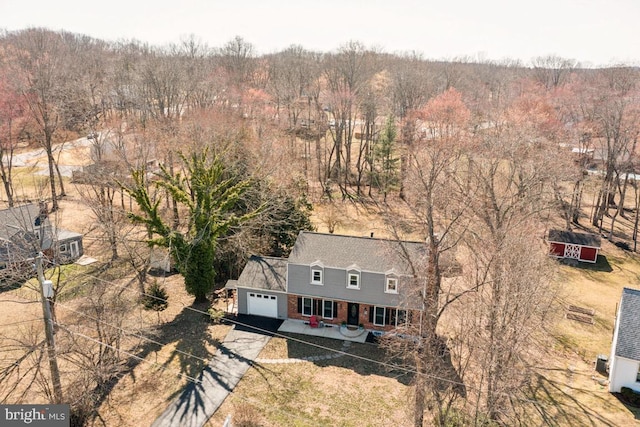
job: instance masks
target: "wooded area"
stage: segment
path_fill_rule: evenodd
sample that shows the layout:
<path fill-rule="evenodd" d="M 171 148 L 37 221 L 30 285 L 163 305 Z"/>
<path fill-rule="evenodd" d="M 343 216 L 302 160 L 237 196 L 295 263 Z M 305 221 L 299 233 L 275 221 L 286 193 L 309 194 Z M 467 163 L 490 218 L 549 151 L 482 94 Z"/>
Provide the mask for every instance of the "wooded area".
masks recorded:
<path fill-rule="evenodd" d="M 567 229 L 588 229 L 637 250 L 640 197 L 636 146 L 640 129 L 640 70 L 625 66 L 597 69 L 582 68 L 575 61 L 550 55 L 525 64 L 517 62 L 429 61 L 417 55 L 387 54 L 351 41 L 333 52 L 311 52 L 298 45 L 270 55 L 256 55 L 252 44 L 238 37 L 214 49 L 192 37 L 162 48 L 134 42 L 110 43 L 75 34 L 30 28 L 0 36 L 0 174 L 8 207 L 22 203 L 21 193 L 14 185 L 13 155 L 25 147 L 43 147 L 48 158 L 48 190 L 41 195 L 55 211 L 66 192 L 54 145 L 88 136 L 94 164 L 73 179 L 93 212 L 112 262 L 126 258 L 143 291 L 147 288 L 148 243 L 167 248 L 185 279 L 187 290 L 199 302 L 229 279 L 237 277 L 250 253 L 285 256 L 300 229 L 312 228 L 309 216 L 314 206 L 322 206 L 329 231 L 339 220 L 328 206 L 345 202 L 380 213 L 393 236 L 425 240 L 429 256 L 425 264 L 412 259 L 417 293 L 422 299 L 425 314 L 406 332 L 418 340 L 387 340 L 383 345 L 415 372 L 413 402 L 414 424 L 510 425 L 520 411 L 523 384 L 530 380 L 529 349 L 545 341 L 543 330 L 557 307 L 554 268 L 542 243 L 546 231 L 553 223 Z M 451 258 L 462 264 L 462 274 L 451 274 Z M 584 211 L 585 197 L 593 197 L 592 212 Z M 107 383 L 102 376 L 96 389 Z"/>

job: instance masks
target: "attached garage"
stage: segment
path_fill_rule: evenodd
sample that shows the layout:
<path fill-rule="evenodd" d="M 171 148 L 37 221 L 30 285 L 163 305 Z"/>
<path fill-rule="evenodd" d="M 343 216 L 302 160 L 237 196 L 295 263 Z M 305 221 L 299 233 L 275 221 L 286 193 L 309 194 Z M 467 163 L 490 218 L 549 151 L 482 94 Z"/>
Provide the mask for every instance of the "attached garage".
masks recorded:
<path fill-rule="evenodd" d="M 285 319 L 287 314 L 286 279 L 287 264 L 285 259 L 272 257 L 261 257 L 251 256 L 236 283 L 237 294 L 237 313 L 242 314 L 260 316 L 277 319 Z"/>
<path fill-rule="evenodd" d="M 247 314 L 267 317 L 274 318 L 278 318 L 278 305 L 277 296 L 253 292 L 247 292 Z"/>
<path fill-rule="evenodd" d="M 558 258 L 575 259 L 579 261 L 593 263 L 597 262 L 598 253 L 601 247 L 601 239 L 599 235 L 587 233 L 578 233 L 561 230 L 550 230 L 548 238 L 549 246 L 549 255 Z"/>

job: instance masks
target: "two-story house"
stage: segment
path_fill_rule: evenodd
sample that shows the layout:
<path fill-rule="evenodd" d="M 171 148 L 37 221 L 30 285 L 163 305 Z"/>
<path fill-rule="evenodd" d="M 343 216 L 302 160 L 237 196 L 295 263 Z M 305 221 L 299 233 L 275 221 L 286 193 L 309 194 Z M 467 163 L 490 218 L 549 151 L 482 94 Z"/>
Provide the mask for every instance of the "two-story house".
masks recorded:
<path fill-rule="evenodd" d="M 257 257 L 252 257 L 237 282 L 238 312 L 242 314 L 253 314 L 283 319 L 307 319 L 314 316 L 329 324 L 361 325 L 368 329 L 385 331 L 390 330 L 407 321 L 413 312 L 421 310 L 420 283 L 415 274 L 426 261 L 426 245 L 422 242 L 400 241 L 367 237 L 356 237 L 303 231 L 299 235 L 288 259 Z"/>

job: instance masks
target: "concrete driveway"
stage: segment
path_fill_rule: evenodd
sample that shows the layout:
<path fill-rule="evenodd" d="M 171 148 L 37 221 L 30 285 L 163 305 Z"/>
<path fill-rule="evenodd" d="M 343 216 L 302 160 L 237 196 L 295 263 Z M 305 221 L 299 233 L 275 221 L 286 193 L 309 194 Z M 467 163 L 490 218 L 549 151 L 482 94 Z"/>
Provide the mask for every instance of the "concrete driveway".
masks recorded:
<path fill-rule="evenodd" d="M 201 427 L 211 417 L 247 371 L 249 367 L 255 365 L 254 361 L 282 322 L 281 320 L 241 315 L 232 319 L 244 325 L 235 325 L 227 335 L 209 364 L 198 377 L 199 383 L 189 383 L 185 389 L 177 399 L 173 401 L 158 419 L 153 423 L 151 427 Z"/>

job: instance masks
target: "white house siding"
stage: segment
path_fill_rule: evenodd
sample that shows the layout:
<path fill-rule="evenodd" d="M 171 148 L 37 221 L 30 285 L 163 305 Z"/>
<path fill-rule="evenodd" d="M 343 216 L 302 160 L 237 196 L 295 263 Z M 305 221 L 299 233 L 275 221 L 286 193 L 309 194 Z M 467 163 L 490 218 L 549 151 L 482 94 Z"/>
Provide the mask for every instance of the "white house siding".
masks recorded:
<path fill-rule="evenodd" d="M 610 377 L 609 392 L 620 392 L 622 387 L 627 387 L 640 392 L 640 383 L 636 381 L 638 370 L 640 366 L 640 362 L 634 360 L 623 358 L 618 356 L 614 357 L 610 365 Z"/>
<path fill-rule="evenodd" d="M 636 382 L 640 360 L 640 290 L 624 287 L 616 317 L 614 333 L 611 350 L 609 373 L 609 392 L 620 392 L 622 387 L 628 387 L 640 392 L 640 382 Z"/>

